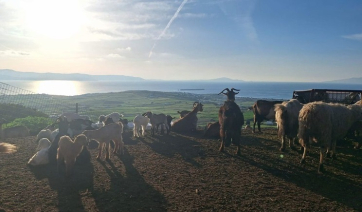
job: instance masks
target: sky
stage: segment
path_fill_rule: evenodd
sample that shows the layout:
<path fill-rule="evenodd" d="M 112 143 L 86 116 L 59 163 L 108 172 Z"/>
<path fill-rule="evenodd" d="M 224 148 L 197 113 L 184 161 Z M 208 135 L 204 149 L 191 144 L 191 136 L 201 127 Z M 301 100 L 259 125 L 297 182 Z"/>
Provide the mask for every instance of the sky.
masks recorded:
<path fill-rule="evenodd" d="M 96 75 L 122 75 L 140 77 L 146 79 L 179 80 L 191 80 L 212 79 L 224 77 L 238 80 L 284 82 L 313 82 L 362 77 L 362 2 L 358 0 L 343 1 L 339 0 L 305 0 L 301 1 L 281 0 L 276 1 L 266 0 L 117 0 L 0 0 L 0 69 L 9 69 L 25 72 L 82 73 Z"/>

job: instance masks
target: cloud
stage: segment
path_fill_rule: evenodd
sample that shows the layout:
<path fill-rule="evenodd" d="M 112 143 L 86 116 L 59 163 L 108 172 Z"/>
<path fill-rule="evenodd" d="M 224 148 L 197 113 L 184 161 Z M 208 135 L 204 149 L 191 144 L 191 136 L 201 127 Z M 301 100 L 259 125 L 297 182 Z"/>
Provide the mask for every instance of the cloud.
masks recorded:
<path fill-rule="evenodd" d="M 115 59 L 125 59 L 125 57 L 119 54 L 115 53 L 110 53 L 112 54 L 108 54 L 106 57 L 108 58 Z"/>
<path fill-rule="evenodd" d="M 131 47 L 127 47 L 125 48 L 117 48 L 116 51 L 121 52 L 122 52 L 129 51 L 127 52 L 131 51 Z"/>
<path fill-rule="evenodd" d="M 0 56 L 9 56 L 13 57 L 26 56 L 30 55 L 30 53 L 18 51 L 10 50 L 6 50 L 4 51 L 0 51 Z"/>
<path fill-rule="evenodd" d="M 356 34 L 341 36 L 344 38 L 353 40 L 362 41 L 362 33 L 360 34 Z"/>

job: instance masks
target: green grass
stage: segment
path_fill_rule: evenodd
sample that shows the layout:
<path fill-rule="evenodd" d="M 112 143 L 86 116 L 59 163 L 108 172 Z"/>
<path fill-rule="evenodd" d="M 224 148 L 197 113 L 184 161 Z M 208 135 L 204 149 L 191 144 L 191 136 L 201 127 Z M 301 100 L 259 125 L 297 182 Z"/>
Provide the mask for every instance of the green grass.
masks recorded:
<path fill-rule="evenodd" d="M 179 118 L 177 111 L 186 110 L 191 111 L 193 106 L 194 102 L 200 102 L 204 105 L 203 112 L 198 112 L 198 126 L 203 127 L 210 122 L 214 122 L 218 120 L 218 111 L 226 99 L 226 96 L 222 95 L 210 94 L 203 95 L 187 93 L 175 92 L 140 91 L 139 91 L 124 91 L 126 92 L 108 93 L 99 93 L 74 96 L 51 96 L 51 99 L 57 103 L 56 108 L 54 108 L 52 113 L 59 114 L 66 112 L 76 112 L 76 104 L 78 104 L 78 113 L 82 115 L 88 115 L 94 122 L 98 121 L 98 117 L 101 115 L 106 115 L 114 112 L 118 112 L 124 114 L 125 118 L 132 122 L 135 115 L 144 113 L 148 111 L 155 113 L 163 113 L 174 117 Z M 235 102 L 239 105 L 244 115 L 244 119 L 252 122 L 253 114 L 248 108 L 253 105 L 257 99 L 251 98 L 236 98 Z"/>

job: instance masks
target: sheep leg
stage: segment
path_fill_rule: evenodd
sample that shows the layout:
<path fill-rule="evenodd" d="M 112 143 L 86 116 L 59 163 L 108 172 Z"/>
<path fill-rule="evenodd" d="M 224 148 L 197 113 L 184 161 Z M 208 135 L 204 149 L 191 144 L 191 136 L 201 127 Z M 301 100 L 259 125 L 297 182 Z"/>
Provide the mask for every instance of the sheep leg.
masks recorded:
<path fill-rule="evenodd" d="M 255 129 L 257 121 L 256 119 L 256 115 L 254 115 L 254 119 L 253 128 L 252 132 L 255 133 Z"/>
<path fill-rule="evenodd" d="M 98 151 L 98 155 L 97 155 L 96 159 L 100 159 L 102 150 L 104 145 L 104 142 L 100 142 L 99 145 Z"/>
<path fill-rule="evenodd" d="M 66 177 L 67 177 L 71 176 L 73 169 L 75 161 L 75 159 L 71 160 L 67 160 L 66 163 Z"/>
<path fill-rule="evenodd" d="M 225 151 L 224 150 L 224 139 L 222 136 L 221 140 L 221 144 L 219 150 L 221 152 Z"/>
<path fill-rule="evenodd" d="M 137 134 L 137 129 L 136 125 L 134 125 L 133 132 L 133 137 L 138 137 Z"/>
<path fill-rule="evenodd" d="M 146 135 L 145 134 L 145 132 L 146 126 L 142 126 L 142 136 Z"/>
<path fill-rule="evenodd" d="M 106 141 L 106 160 L 110 160 L 110 146 L 109 142 L 110 144 L 109 140 L 107 143 Z"/>
<path fill-rule="evenodd" d="M 58 172 L 59 174 L 61 169 L 60 168 L 61 164 L 64 160 L 64 156 L 58 151 L 57 158 L 57 166 Z"/>
<path fill-rule="evenodd" d="M 282 135 L 281 144 L 280 151 L 285 151 L 285 135 Z"/>
<path fill-rule="evenodd" d="M 258 131 L 261 132 L 261 126 L 260 128 L 261 122 L 260 120 L 257 121 L 258 127 Z"/>
<path fill-rule="evenodd" d="M 123 138 L 121 137 L 119 141 L 120 153 L 122 155 L 124 155 L 124 147 Z"/>
<path fill-rule="evenodd" d="M 326 153 L 326 148 L 323 146 L 321 146 L 320 149 L 320 159 L 319 163 L 318 172 L 320 174 L 324 172 L 324 167 L 323 160 L 325 153 L 326 155 L 325 151 Z"/>
<path fill-rule="evenodd" d="M 306 144 L 304 147 L 303 145 L 304 149 L 301 161 L 300 162 L 301 164 L 305 164 L 305 160 L 307 152 L 308 147 L 307 146 Z"/>

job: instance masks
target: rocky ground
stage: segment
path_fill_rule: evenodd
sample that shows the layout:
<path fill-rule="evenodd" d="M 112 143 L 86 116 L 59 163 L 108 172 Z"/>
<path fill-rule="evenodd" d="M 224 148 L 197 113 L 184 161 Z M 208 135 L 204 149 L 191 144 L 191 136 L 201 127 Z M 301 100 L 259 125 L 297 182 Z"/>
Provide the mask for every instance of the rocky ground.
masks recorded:
<path fill-rule="evenodd" d="M 338 160 L 326 159 L 325 174 L 317 174 L 319 156 L 317 148 L 313 148 L 307 158 L 307 163 L 304 167 L 299 163 L 301 154 L 288 148 L 284 153 L 280 152 L 276 129 L 264 129 L 263 133 L 253 134 L 249 131 L 243 131 L 241 156 L 235 156 L 236 146 L 227 147 L 225 153 L 218 153 L 219 140 L 202 138 L 202 132 L 184 135 L 173 133 L 169 135 L 158 135 L 135 139 L 130 132 L 124 134 L 126 151 L 124 156 L 113 155 L 109 161 L 95 159 L 97 151 L 94 147 L 89 150 L 92 156 L 90 163 L 78 164 L 71 179 L 66 178 L 57 172 L 56 166 L 50 165 L 39 167 L 30 167 L 25 164 L 35 152 L 36 145 L 34 137 L 3 140 L 18 146 L 18 152 L 11 154 L 0 153 L 0 211 L 146 211 L 342 211 L 362 211 L 362 150 L 354 149 L 346 145 L 338 148 Z"/>

